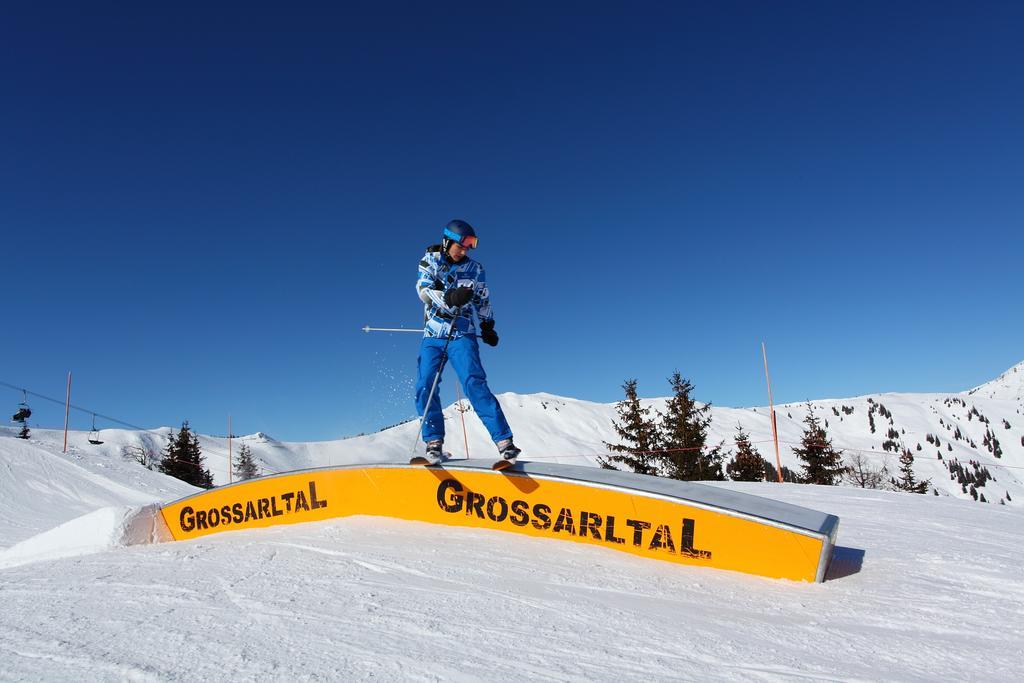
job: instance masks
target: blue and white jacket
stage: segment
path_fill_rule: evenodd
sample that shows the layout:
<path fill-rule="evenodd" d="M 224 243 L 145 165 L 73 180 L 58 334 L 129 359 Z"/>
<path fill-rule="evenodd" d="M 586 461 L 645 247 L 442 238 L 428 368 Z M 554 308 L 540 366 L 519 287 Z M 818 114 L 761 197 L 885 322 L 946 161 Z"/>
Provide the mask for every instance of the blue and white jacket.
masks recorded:
<path fill-rule="evenodd" d="M 419 265 L 416 287 L 418 295 L 424 304 L 424 337 L 446 338 L 454 318 L 455 326 L 454 339 L 467 335 L 476 335 L 473 312 L 481 322 L 493 320 L 484 270 L 481 265 L 467 256 L 457 263 L 443 253 L 441 246 L 436 245 L 428 248 Z M 444 295 L 446 290 L 465 286 L 473 287 L 475 293 L 470 302 L 462 307 L 461 314 L 455 319 L 456 309 L 445 306 Z"/>

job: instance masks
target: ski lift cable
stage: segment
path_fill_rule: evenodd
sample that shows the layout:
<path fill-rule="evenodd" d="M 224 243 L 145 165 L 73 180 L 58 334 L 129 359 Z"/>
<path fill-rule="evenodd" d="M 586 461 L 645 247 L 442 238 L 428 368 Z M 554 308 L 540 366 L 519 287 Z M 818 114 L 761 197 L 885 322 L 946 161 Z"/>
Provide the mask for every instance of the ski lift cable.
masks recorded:
<path fill-rule="evenodd" d="M 122 425 L 138 431 L 156 432 L 158 430 L 144 428 L 94 411 L 90 409 L 73 404 L 69 404 L 70 408 L 86 414 L 91 414 L 95 417 L 99 417 L 110 422 Z M 56 404 L 61 406 L 65 406 L 65 401 L 57 399 L 22 388 L 0 380 L 0 385 L 13 389 Z"/>
<path fill-rule="evenodd" d="M 159 429 L 145 428 L 74 404 L 69 404 L 70 408 L 93 416 L 93 424 L 95 428 L 95 418 L 98 417 L 113 423 L 135 430 L 154 434 L 163 437 Z M 21 392 L 26 395 L 30 395 L 62 406 L 66 405 L 64 401 L 29 390 L 0 380 L 0 385 Z M 203 452 L 218 456 L 229 457 L 227 450 L 214 447 L 206 447 Z"/>
<path fill-rule="evenodd" d="M 137 431 L 143 431 L 158 434 L 160 429 L 146 428 L 142 427 L 74 404 L 69 405 L 73 409 L 93 416 L 93 424 L 95 424 L 95 418 L 98 417 L 109 422 L 121 425 Z M 65 406 L 65 401 L 46 396 L 0 380 L 0 385 L 30 395 L 49 401 L 61 406 Z M 252 437 L 237 437 L 244 440 Z"/>

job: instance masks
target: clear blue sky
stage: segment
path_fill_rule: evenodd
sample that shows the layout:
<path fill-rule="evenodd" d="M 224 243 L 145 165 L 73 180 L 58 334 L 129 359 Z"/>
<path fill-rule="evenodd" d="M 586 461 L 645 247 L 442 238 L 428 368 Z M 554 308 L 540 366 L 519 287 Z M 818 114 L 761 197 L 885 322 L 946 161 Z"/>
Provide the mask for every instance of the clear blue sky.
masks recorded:
<path fill-rule="evenodd" d="M 0 57 L 5 65 L 0 110 L 0 218 L 4 239 L 0 380 L 62 398 L 67 370 L 76 373 L 73 402 L 146 428 L 190 421 L 204 433 L 224 433 L 229 412 L 237 434 L 261 430 L 286 441 L 327 439 L 379 428 L 413 415 L 412 384 L 418 341 L 414 335 L 366 335 L 361 326 L 417 326 L 422 316 L 414 288 L 417 260 L 447 221 L 458 216 L 476 225 L 502 343 L 482 351 L 493 391 L 547 392 L 604 402 L 619 400 L 623 379 L 636 377 L 643 396 L 665 395 L 673 369 L 692 379 L 699 399 L 730 406 L 766 404 L 759 343 L 767 341 L 777 402 L 887 391 L 958 391 L 991 378 L 1024 357 L 1021 258 L 1024 248 L 1024 5 L 1015 2 L 591 3 L 407 3 L 347 4 L 128 3 L 6 4 L 0 12 Z M 61 409 L 34 401 L 39 426 L 60 426 Z M 0 387 L 0 405 L 13 414 L 20 396 Z M 72 425 L 88 429 L 89 416 L 72 415 Z M 444 401 L 455 400 L 450 375 Z"/>

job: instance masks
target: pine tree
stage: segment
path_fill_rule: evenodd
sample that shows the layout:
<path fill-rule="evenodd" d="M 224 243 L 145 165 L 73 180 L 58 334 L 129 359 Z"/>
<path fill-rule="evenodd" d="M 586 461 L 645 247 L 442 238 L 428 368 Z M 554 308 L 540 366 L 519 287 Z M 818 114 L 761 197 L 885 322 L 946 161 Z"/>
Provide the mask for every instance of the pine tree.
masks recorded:
<path fill-rule="evenodd" d="M 202 454 L 197 435 L 190 430 L 189 423 L 185 420 L 177 435 L 171 435 L 168 443 L 163 452 L 163 456 L 160 465 L 160 471 L 202 488 L 213 488 L 212 474 L 205 468 Z"/>
<path fill-rule="evenodd" d="M 836 485 L 846 469 L 841 462 L 842 451 L 836 451 L 817 417 L 813 413 L 813 407 L 808 402 L 807 407 L 808 412 L 804 420 L 806 426 L 801 439 L 801 447 L 793 448 L 793 452 L 803 461 L 803 483 L 827 485 Z"/>
<path fill-rule="evenodd" d="M 250 449 L 247 444 L 243 444 L 240 449 L 237 458 L 234 469 L 234 476 L 240 480 L 247 480 L 258 476 L 258 468 L 254 460 Z"/>
<path fill-rule="evenodd" d="M 710 403 L 699 408 L 691 396 L 694 386 L 677 371 L 669 379 L 674 395 L 666 402 L 666 412 L 660 415 L 659 432 L 659 443 L 664 452 L 661 457 L 665 474 L 671 478 L 690 481 L 697 480 L 724 480 L 722 469 L 722 444 L 711 448 L 706 445 L 708 428 L 711 422 Z"/>
<path fill-rule="evenodd" d="M 894 479 L 893 482 L 896 489 L 902 491 L 923 494 L 927 492 L 930 480 L 917 482 L 913 472 L 913 456 L 909 449 L 904 448 L 899 459 L 900 465 L 900 475 L 899 479 Z"/>
<path fill-rule="evenodd" d="M 798 474 L 784 465 L 782 465 L 782 481 L 790 483 L 802 483 L 802 477 Z M 764 465 L 765 471 L 765 481 L 775 482 L 779 480 L 777 468 L 765 459 Z"/>
<path fill-rule="evenodd" d="M 749 437 L 743 430 L 742 425 L 738 425 L 734 439 L 737 450 L 736 454 L 726 467 L 727 474 L 732 481 L 763 481 L 765 475 L 767 462 L 750 442 Z"/>
<path fill-rule="evenodd" d="M 605 442 L 605 446 L 615 454 L 598 460 L 601 466 L 607 469 L 618 469 L 614 464 L 622 464 L 638 474 L 657 475 L 657 469 L 654 451 L 658 448 L 656 427 L 650 416 L 651 408 L 641 407 L 637 391 L 637 379 L 629 379 L 622 386 L 625 392 L 625 399 L 615 406 L 619 420 L 613 420 L 613 427 L 624 443 L 614 444 Z"/>

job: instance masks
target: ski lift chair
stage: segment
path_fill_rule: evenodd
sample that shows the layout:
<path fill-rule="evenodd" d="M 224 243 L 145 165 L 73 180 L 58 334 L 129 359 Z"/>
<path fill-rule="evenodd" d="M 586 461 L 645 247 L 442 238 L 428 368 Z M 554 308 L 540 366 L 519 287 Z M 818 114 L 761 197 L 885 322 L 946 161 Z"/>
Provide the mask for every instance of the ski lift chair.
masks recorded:
<path fill-rule="evenodd" d="M 88 438 L 88 442 L 93 445 L 100 445 L 104 443 L 99 436 L 99 432 L 95 426 L 95 414 L 93 414 L 92 429 L 89 434 Z"/>
<path fill-rule="evenodd" d="M 27 392 L 23 391 L 23 400 L 19 405 L 17 412 L 12 417 L 12 421 L 23 423 L 30 417 L 32 413 L 27 402 Z"/>

